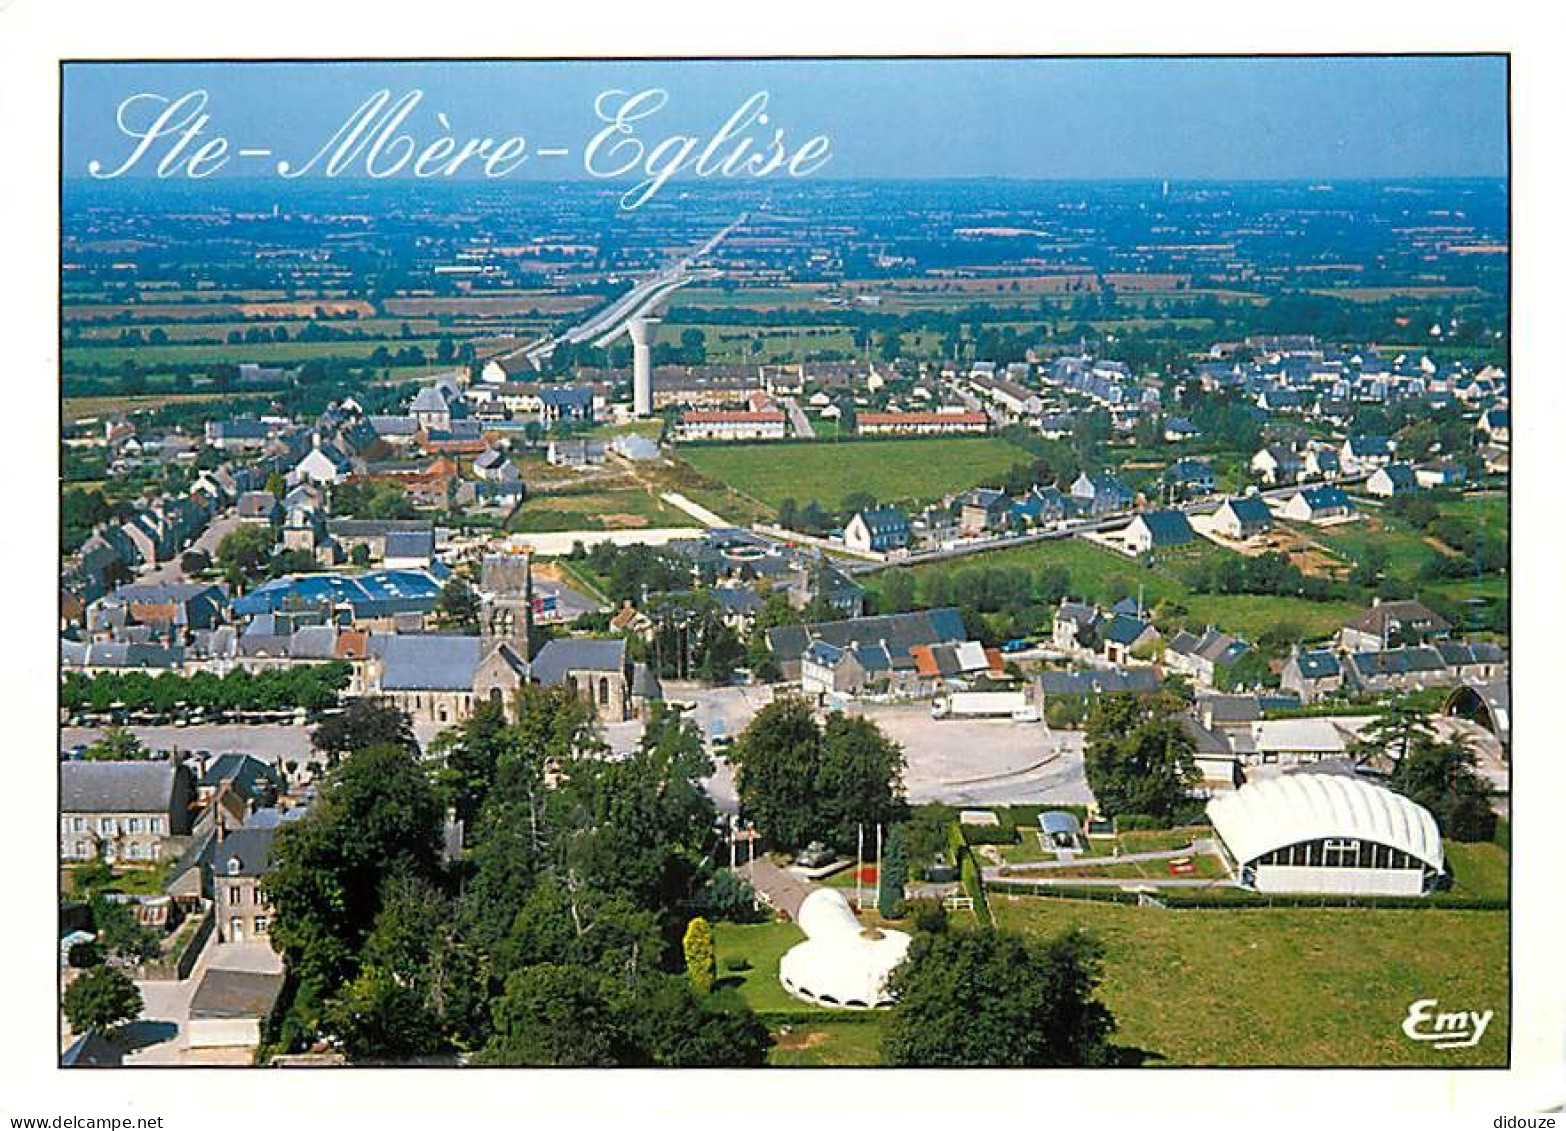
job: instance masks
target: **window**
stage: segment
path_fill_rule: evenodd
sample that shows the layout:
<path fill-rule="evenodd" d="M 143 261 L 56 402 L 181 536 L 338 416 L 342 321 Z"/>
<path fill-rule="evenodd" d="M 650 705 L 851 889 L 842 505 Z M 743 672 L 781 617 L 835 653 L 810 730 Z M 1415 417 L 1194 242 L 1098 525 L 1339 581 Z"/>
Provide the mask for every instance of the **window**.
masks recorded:
<path fill-rule="evenodd" d="M 1358 867 L 1359 845 L 1358 840 L 1330 838 L 1324 841 L 1322 864 L 1327 867 Z"/>
<path fill-rule="evenodd" d="M 113 817 L 104 817 L 99 819 L 99 832 L 104 835 L 113 836 L 115 831 L 115 823 Z"/>
<path fill-rule="evenodd" d="M 140 818 L 127 818 L 126 827 L 127 834 L 140 834 L 142 830 L 142 822 Z"/>
<path fill-rule="evenodd" d="M 256 934 L 269 934 L 269 921 L 267 917 L 259 916 L 254 919 L 254 929 Z"/>
<path fill-rule="evenodd" d="M 240 885 L 236 885 L 229 888 L 229 901 L 231 905 L 236 906 L 242 904 L 244 896 L 244 890 Z"/>
<path fill-rule="evenodd" d="M 148 832 L 155 834 L 162 834 L 164 831 L 163 822 L 163 818 L 155 816 L 148 819 Z"/>
<path fill-rule="evenodd" d="M 82 832 L 86 830 L 86 822 L 85 818 L 79 817 L 73 818 L 73 831 Z"/>
<path fill-rule="evenodd" d="M 601 677 L 599 684 L 599 693 L 598 700 L 600 705 L 607 705 L 609 702 L 609 682 L 607 677 Z"/>

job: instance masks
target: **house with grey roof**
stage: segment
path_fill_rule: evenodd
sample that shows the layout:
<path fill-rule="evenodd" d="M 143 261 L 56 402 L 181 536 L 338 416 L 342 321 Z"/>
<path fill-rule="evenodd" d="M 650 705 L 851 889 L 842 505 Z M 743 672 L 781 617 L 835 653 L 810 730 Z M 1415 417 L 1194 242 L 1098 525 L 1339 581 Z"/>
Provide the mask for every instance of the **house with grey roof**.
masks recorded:
<path fill-rule="evenodd" d="M 284 985 L 283 973 L 221 968 L 210 968 L 203 975 L 190 1001 L 186 1040 L 191 1049 L 218 1048 L 254 1048 L 260 1045 L 263 1026 L 273 1012 Z"/>
<path fill-rule="evenodd" d="M 1427 643 L 1448 638 L 1453 627 L 1446 619 L 1418 600 L 1383 600 L 1378 597 L 1366 611 L 1348 622 L 1340 629 L 1337 641 L 1339 647 L 1346 651 L 1374 651 L 1401 644 Z"/>
<path fill-rule="evenodd" d="M 1216 629 L 1209 625 L 1200 636 L 1181 630 L 1170 641 L 1164 653 L 1164 663 L 1167 670 L 1189 676 L 1199 687 L 1213 687 L 1218 684 L 1220 674 L 1230 668 L 1250 651 L 1250 646 L 1244 641 Z"/>
<path fill-rule="evenodd" d="M 220 942 L 231 943 L 269 937 L 272 910 L 261 889 L 260 880 L 275 867 L 271 854 L 277 827 L 243 828 L 220 835 L 211 860 L 211 877 L 217 934 Z"/>
<path fill-rule="evenodd" d="M 1105 618 L 1096 607 L 1081 603 L 1063 600 L 1054 613 L 1052 628 L 1052 641 L 1056 649 L 1067 652 L 1090 653 L 1097 649 L 1098 643 L 1096 631 Z"/>
<path fill-rule="evenodd" d="M 1156 691 L 1160 685 L 1155 670 L 1146 667 L 1130 668 L 1109 667 L 1077 670 L 1045 671 L 1036 678 L 1039 694 L 1043 698 L 1124 694 L 1144 694 Z"/>
<path fill-rule="evenodd" d="M 1303 651 L 1295 648 L 1285 663 L 1280 676 L 1280 687 L 1297 695 L 1302 703 L 1309 704 L 1338 692 L 1343 688 L 1343 670 L 1336 653 L 1326 649 Z"/>
<path fill-rule="evenodd" d="M 1290 497 L 1279 510 L 1282 516 L 1291 520 L 1318 523 L 1347 519 L 1356 513 L 1354 504 L 1340 488 L 1333 486 L 1303 488 Z"/>
<path fill-rule="evenodd" d="M 843 534 L 844 545 L 851 550 L 862 553 L 885 553 L 906 548 L 911 538 L 911 530 L 907 516 L 899 508 L 887 506 L 867 509 L 856 513 L 845 526 Z"/>
<path fill-rule="evenodd" d="M 1133 660 L 1135 653 L 1145 653 L 1156 646 L 1161 640 L 1161 635 L 1150 620 L 1123 614 L 1114 614 L 1100 628 L 1098 633 L 1105 659 L 1112 664 L 1125 664 Z"/>
<path fill-rule="evenodd" d="M 1106 473 L 1093 475 L 1083 472 L 1072 482 L 1069 493 L 1089 515 L 1096 516 L 1129 509 L 1135 501 L 1135 493 L 1117 478 Z"/>
<path fill-rule="evenodd" d="M 784 625 L 769 630 L 767 636 L 769 648 L 786 681 L 801 680 L 804 652 L 817 640 L 845 650 L 852 644 L 863 650 L 878 646 L 885 651 L 889 662 L 889 681 L 908 690 L 917 690 L 921 680 L 912 649 L 916 647 L 966 641 L 968 637 L 960 612 L 954 607 L 900 614 L 893 614 L 801 625 Z"/>
<path fill-rule="evenodd" d="M 1196 538 L 1185 513 L 1177 510 L 1160 510 L 1138 513 L 1119 535 L 1121 539 L 1131 552 L 1137 554 L 1189 544 Z"/>
<path fill-rule="evenodd" d="M 1264 500 L 1256 495 L 1225 499 L 1214 514 L 1212 520 L 1212 527 L 1215 533 L 1235 541 L 1241 541 L 1264 534 L 1272 528 L 1272 515 Z"/>
<path fill-rule="evenodd" d="M 1413 467 L 1406 463 L 1390 463 L 1376 469 L 1365 482 L 1365 491 L 1369 494 L 1385 498 L 1410 494 L 1418 490 L 1419 486 Z"/>
<path fill-rule="evenodd" d="M 68 761 L 60 763 L 60 855 L 63 860 L 88 860 L 100 857 L 110 862 L 152 862 L 178 854 L 191 830 L 195 783 L 190 767 L 171 761 Z"/>

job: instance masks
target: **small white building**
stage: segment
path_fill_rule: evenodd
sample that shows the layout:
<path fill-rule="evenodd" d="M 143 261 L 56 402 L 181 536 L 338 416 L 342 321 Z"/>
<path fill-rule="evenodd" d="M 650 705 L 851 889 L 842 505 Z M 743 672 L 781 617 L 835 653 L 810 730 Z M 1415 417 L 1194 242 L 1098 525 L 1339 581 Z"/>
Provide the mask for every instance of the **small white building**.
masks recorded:
<path fill-rule="evenodd" d="M 1419 896 L 1430 891 L 1444 870 L 1444 856 L 1438 826 L 1429 811 L 1399 794 L 1349 774 L 1300 772 L 1253 782 L 1208 802 L 1207 813 L 1223 845 L 1235 861 L 1242 884 L 1259 892 Z"/>

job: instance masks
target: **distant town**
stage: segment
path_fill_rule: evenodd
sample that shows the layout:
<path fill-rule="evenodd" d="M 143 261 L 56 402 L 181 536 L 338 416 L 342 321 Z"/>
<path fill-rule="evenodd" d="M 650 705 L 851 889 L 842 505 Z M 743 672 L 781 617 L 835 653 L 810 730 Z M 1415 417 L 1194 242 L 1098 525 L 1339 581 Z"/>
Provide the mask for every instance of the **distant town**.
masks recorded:
<path fill-rule="evenodd" d="M 606 192 L 407 186 L 374 203 L 360 191 L 231 185 L 157 208 L 122 187 L 67 183 L 63 246 L 59 697 L 62 1064 L 1502 1066 L 1506 1061 L 1509 874 L 1510 439 L 1505 185 L 1476 181 L 1348 184 L 803 184 L 784 206 L 701 187 L 625 226 L 605 222 Z M 1434 984 L 1496 1010 L 1485 1041 L 1441 1049 L 1404 1035 L 1403 1015 Z M 969 969 L 974 1026 L 952 1029 L 951 966 Z M 1334 1001 L 1375 994 L 1383 1015 L 1329 1016 Z"/>

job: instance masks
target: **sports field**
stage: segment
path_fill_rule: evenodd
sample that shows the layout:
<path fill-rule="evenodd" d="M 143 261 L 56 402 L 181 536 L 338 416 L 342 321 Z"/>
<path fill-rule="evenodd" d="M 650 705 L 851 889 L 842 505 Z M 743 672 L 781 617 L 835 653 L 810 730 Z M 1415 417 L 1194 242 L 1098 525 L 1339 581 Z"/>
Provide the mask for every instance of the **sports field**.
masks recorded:
<path fill-rule="evenodd" d="M 936 437 L 845 442 L 710 445 L 682 447 L 680 456 L 701 474 L 730 486 L 773 508 L 790 496 L 802 506 L 813 498 L 830 510 L 838 508 L 844 496 L 863 490 L 883 502 L 913 503 L 933 501 L 951 492 L 999 480 L 1013 465 L 1026 462 L 1028 453 L 996 437 Z"/>

